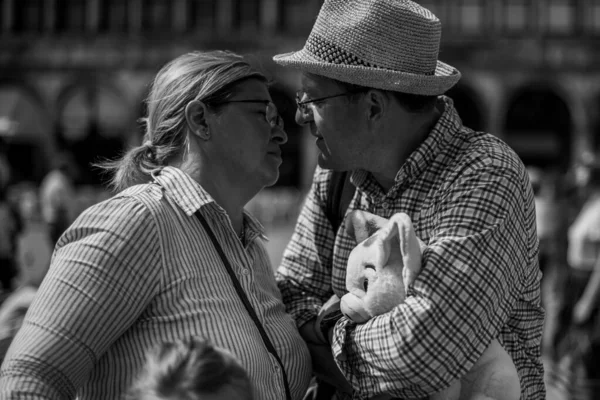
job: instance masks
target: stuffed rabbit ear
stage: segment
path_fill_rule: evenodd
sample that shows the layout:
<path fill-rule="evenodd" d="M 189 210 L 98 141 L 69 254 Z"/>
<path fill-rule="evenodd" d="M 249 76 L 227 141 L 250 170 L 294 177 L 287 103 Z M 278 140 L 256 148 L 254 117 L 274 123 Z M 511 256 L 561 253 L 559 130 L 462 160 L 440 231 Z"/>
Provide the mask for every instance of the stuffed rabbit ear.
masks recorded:
<path fill-rule="evenodd" d="M 345 231 L 351 236 L 355 237 L 357 244 L 365 240 L 388 223 L 387 219 L 362 210 L 351 211 L 345 221 Z"/>
<path fill-rule="evenodd" d="M 413 283 L 421 269 L 423 245 L 421 241 L 417 238 L 411 219 L 406 213 L 397 213 L 391 217 L 387 225 L 381 232 L 383 240 L 391 240 L 398 236 L 404 267 L 403 272 L 403 278 L 406 292 L 409 285 Z"/>

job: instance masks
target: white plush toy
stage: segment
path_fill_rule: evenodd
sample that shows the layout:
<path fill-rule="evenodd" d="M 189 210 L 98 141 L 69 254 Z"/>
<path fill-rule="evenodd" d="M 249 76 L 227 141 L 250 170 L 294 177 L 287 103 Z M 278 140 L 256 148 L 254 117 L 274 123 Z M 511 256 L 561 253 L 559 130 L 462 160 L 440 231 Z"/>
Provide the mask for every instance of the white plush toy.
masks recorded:
<path fill-rule="evenodd" d="M 408 215 L 401 213 L 395 214 L 389 220 L 358 209 L 350 214 L 346 224 L 346 230 L 355 237 L 358 244 L 351 252 L 347 266 L 346 288 L 349 292 L 342 297 L 340 306 L 342 313 L 357 323 L 364 323 L 373 317 L 390 311 L 396 306 L 404 302 L 408 286 L 415 280 L 421 268 L 423 244 L 416 236 L 412 223 Z M 503 348 L 495 338 L 467 375 L 447 389 L 432 396 L 431 399 L 438 400 L 474 399 L 515 400 L 520 399 L 520 384 L 517 372 L 511 357 Z"/>

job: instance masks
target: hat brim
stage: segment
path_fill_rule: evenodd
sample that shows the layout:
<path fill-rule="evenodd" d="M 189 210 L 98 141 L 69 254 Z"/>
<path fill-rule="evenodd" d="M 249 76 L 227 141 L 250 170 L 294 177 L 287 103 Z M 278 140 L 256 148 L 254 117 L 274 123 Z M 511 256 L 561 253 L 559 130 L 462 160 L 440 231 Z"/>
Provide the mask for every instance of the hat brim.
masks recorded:
<path fill-rule="evenodd" d="M 272 58 L 279 65 L 322 76 L 348 83 L 385 90 L 421 95 L 442 95 L 459 81 L 461 74 L 456 68 L 438 60 L 434 75 L 422 75 L 377 68 L 324 62 L 305 49 L 277 55 Z"/>

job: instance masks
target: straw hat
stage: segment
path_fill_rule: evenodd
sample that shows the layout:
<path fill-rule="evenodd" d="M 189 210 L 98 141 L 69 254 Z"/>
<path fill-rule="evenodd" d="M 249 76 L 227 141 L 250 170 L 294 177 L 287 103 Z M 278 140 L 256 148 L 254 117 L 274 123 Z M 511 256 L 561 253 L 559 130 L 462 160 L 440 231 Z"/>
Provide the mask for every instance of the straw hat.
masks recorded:
<path fill-rule="evenodd" d="M 461 75 L 457 69 L 438 60 L 441 31 L 441 24 L 438 18 L 428 10 L 410 0 L 325 0 L 303 50 L 277 55 L 273 59 L 278 64 L 349 83 L 386 90 L 423 95 L 441 95 L 457 83 Z"/>

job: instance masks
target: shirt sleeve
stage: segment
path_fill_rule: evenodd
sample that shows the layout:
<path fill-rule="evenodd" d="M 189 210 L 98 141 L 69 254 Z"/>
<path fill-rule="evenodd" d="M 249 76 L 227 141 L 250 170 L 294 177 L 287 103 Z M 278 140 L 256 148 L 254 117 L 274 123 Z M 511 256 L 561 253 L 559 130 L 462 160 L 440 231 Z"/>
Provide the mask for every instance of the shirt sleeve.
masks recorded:
<path fill-rule="evenodd" d="M 318 167 L 311 187 L 300 214 L 292 237 L 284 253 L 282 262 L 276 273 L 276 279 L 287 311 L 300 327 L 316 316 L 323 303 L 329 299 L 333 294 L 331 281 L 332 277 L 332 262 L 334 242 L 334 234 L 330 223 L 325 215 L 323 196 L 327 186 L 327 174 Z"/>
<path fill-rule="evenodd" d="M 113 342 L 129 328 L 143 311 L 157 292 L 160 281 L 160 266 L 162 262 L 157 229 L 153 217 L 147 209 L 132 198 L 118 197 L 92 207 L 84 212 L 64 234 L 56 247 L 50 268 L 27 314 L 22 327 L 12 343 L 0 373 L 0 398 L 7 399 L 25 398 L 30 399 L 73 399 L 96 362 Z"/>
<path fill-rule="evenodd" d="M 445 388 L 468 371 L 507 322 L 515 304 L 526 274 L 536 272 L 528 269 L 533 255 L 528 246 L 531 219 L 529 214 L 534 212 L 532 195 L 527 193 L 522 179 L 513 171 L 489 167 L 464 176 L 449 186 L 436 210 L 437 219 L 423 256 L 423 270 L 409 290 L 407 301 L 390 312 L 372 319 L 363 325 L 356 325 L 344 317 L 335 326 L 333 350 L 338 364 L 354 388 L 366 399 L 383 392 L 402 398 L 424 397 Z"/>

